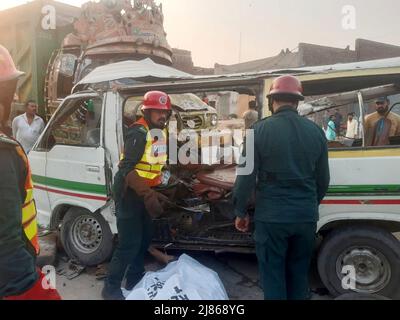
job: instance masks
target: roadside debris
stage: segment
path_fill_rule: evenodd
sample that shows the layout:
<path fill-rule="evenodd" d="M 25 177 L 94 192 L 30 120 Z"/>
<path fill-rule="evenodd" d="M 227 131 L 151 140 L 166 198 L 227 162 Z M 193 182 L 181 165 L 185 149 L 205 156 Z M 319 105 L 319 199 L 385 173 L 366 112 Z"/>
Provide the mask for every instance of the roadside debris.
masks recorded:
<path fill-rule="evenodd" d="M 104 280 L 106 278 L 107 274 L 107 266 L 106 264 L 102 264 L 98 266 L 97 265 L 96 273 L 95 271 L 96 280 Z"/>
<path fill-rule="evenodd" d="M 76 278 L 82 274 L 85 271 L 86 267 L 79 264 L 78 263 L 71 260 L 66 267 L 61 268 L 57 269 L 57 274 L 60 275 L 65 276 L 68 280 L 72 280 Z"/>

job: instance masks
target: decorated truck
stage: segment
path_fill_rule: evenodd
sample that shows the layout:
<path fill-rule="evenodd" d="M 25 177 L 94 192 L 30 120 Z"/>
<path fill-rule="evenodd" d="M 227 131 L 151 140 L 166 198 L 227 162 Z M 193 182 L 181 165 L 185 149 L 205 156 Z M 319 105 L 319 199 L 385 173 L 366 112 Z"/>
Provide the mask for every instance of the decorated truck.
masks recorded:
<path fill-rule="evenodd" d="M 135 1 L 117 0 L 103 0 L 98 2 L 88 2 L 82 5 L 80 16 L 73 23 L 74 31 L 65 37 L 60 48 L 55 50 L 48 64 L 45 83 L 45 107 L 47 120 L 51 117 L 57 109 L 64 98 L 71 94 L 72 88 L 98 67 L 103 67 L 111 64 L 146 60 L 148 64 L 141 64 L 144 68 L 148 67 L 154 70 L 156 65 L 161 70 L 172 65 L 172 50 L 167 41 L 167 35 L 163 27 L 164 20 L 162 4 L 158 5 L 152 0 L 139 0 Z M 188 128 L 193 124 L 198 129 L 205 129 L 210 128 L 210 121 L 206 119 L 208 112 L 203 112 L 207 107 L 203 104 L 203 109 L 193 110 L 179 108 L 177 120 L 180 129 Z M 130 68 L 131 74 L 125 77 L 142 83 L 154 81 L 148 77 L 140 77 L 142 70 Z M 177 69 L 174 73 L 180 73 Z M 187 73 L 184 77 L 190 77 Z M 76 129 L 71 127 L 72 131 Z"/>
<path fill-rule="evenodd" d="M 79 18 L 74 21 L 73 26 L 74 31 L 65 36 L 60 49 L 55 50 L 48 64 L 46 75 L 45 98 L 45 105 L 48 118 L 53 114 L 62 100 L 71 93 L 72 87 L 96 68 L 112 63 L 130 60 L 141 60 L 148 58 L 161 65 L 172 66 L 172 50 L 167 41 L 166 34 L 163 24 L 164 20 L 162 5 L 156 5 L 153 0 L 126 1 L 122 0 L 102 0 L 98 2 L 89 1 L 82 5 Z"/>

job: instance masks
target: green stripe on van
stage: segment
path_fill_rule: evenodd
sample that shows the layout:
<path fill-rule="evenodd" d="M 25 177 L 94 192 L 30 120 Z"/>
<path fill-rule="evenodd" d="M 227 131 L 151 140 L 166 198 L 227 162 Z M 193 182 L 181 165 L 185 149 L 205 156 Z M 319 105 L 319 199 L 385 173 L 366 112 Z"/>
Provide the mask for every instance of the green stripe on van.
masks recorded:
<path fill-rule="evenodd" d="M 400 193 L 400 185 L 350 185 L 346 186 L 331 186 L 328 191 L 328 194 L 341 194 L 370 193 Z"/>
<path fill-rule="evenodd" d="M 105 185 L 90 184 L 77 182 L 44 177 L 42 176 L 34 175 L 32 176 L 34 183 L 35 183 L 51 187 L 76 191 L 84 193 L 90 193 L 103 195 L 107 195 L 107 190 Z M 400 193 L 400 185 L 350 185 L 346 186 L 331 186 L 328 191 L 328 194 L 355 194 L 370 193 L 374 194 L 379 193 Z"/>
<path fill-rule="evenodd" d="M 107 195 L 107 190 L 105 185 L 101 185 L 84 183 L 57 179 L 40 176 L 36 175 L 32 175 L 32 178 L 35 183 L 49 187 L 71 190 L 76 191 L 83 193 L 90 193 L 94 194 Z"/>

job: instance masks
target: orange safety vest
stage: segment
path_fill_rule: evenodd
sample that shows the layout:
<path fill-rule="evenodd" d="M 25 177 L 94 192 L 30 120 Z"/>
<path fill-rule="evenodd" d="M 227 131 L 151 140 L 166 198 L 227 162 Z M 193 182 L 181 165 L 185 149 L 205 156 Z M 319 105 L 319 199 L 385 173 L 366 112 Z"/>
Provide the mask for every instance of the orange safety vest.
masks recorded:
<path fill-rule="evenodd" d="M 38 234 L 37 213 L 35 203 L 33 197 L 33 183 L 31 175 L 31 171 L 28 159 L 26 154 L 21 146 L 17 145 L 15 148 L 18 154 L 22 159 L 26 167 L 27 173 L 25 180 L 24 186 L 26 194 L 25 200 L 22 206 L 22 226 L 25 234 L 30 243 L 34 249 L 36 254 L 39 255 L 40 249 L 39 245 Z M 0 132 L 0 135 L 5 138 L 11 139 Z"/>
<path fill-rule="evenodd" d="M 147 123 L 145 119 L 141 118 L 140 120 L 135 123 L 135 125 L 141 125 L 146 129 L 147 133 L 145 150 L 141 160 L 135 167 L 135 169 L 139 176 L 145 179 L 148 186 L 153 187 L 159 186 L 162 182 L 162 171 L 167 162 L 168 158 L 167 129 L 162 130 L 162 137 L 152 137 L 151 132 Z"/>

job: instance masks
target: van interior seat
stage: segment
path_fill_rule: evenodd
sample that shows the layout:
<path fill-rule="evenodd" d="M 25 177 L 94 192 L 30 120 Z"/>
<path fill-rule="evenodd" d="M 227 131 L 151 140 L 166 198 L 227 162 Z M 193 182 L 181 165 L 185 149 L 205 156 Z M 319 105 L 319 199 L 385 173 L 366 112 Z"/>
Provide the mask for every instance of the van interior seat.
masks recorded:
<path fill-rule="evenodd" d="M 201 183 L 212 186 L 221 188 L 227 190 L 233 190 L 236 179 L 236 166 L 234 165 L 232 166 L 223 166 L 212 171 L 205 171 L 197 173 L 197 178 Z"/>

